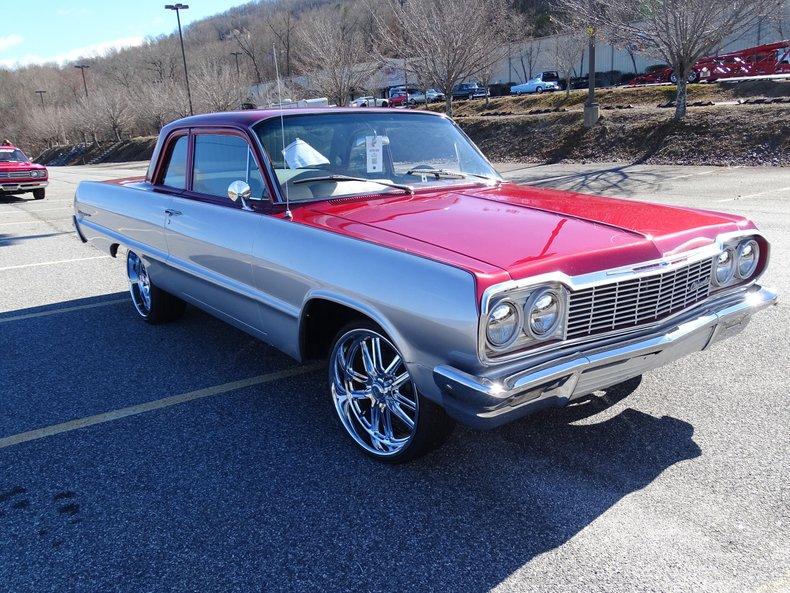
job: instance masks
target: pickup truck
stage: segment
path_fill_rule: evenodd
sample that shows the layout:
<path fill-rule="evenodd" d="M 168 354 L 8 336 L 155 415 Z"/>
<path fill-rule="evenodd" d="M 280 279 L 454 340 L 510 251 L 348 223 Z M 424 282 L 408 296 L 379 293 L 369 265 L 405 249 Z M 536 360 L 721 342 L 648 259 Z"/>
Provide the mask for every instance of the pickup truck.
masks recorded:
<path fill-rule="evenodd" d="M 2 143 L 0 147 L 0 196 L 7 194 L 33 193 L 34 199 L 45 199 L 45 189 L 48 184 L 48 172 L 45 166 L 33 162 L 18 148 L 8 143 Z"/>
<path fill-rule="evenodd" d="M 74 222 L 79 238 L 112 255 L 124 255 L 132 302 L 139 317 L 150 324 L 178 319 L 188 302 L 301 360 L 326 359 L 326 403 L 353 444 L 376 459 L 394 462 L 415 458 L 443 442 L 457 420 L 474 428 L 492 428 L 547 407 L 577 403 L 603 389 L 633 381 L 643 373 L 737 334 L 756 312 L 776 302 L 777 294 L 757 283 L 769 260 L 769 243 L 748 219 L 736 215 L 522 186 L 506 182 L 452 119 L 430 112 L 367 108 L 236 112 L 200 115 L 175 121 L 162 129 L 146 177 L 79 184 L 74 201 Z"/>

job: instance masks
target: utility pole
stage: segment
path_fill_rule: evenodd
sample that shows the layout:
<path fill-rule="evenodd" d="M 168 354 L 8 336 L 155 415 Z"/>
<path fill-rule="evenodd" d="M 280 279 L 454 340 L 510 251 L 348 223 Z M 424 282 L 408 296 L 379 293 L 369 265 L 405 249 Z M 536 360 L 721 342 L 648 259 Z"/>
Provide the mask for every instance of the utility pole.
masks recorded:
<path fill-rule="evenodd" d="M 185 74 L 186 87 L 190 111 L 190 115 L 194 115 L 190 89 L 188 75 L 184 44 L 181 24 L 180 19 L 180 10 L 184 10 L 190 7 L 187 5 L 179 3 L 172 5 L 165 5 L 165 9 L 172 10 L 176 12 L 183 63 Z"/>
<path fill-rule="evenodd" d="M 593 127 L 599 118 L 599 107 L 595 99 L 595 30 L 591 25 L 587 31 L 589 37 L 588 56 L 589 60 L 588 67 L 588 96 L 584 106 L 584 125 L 587 129 Z M 592 9 L 593 0 L 589 1 Z"/>
<path fill-rule="evenodd" d="M 240 79 L 240 77 L 239 56 L 243 53 L 241 52 L 236 51 L 234 52 L 230 52 L 234 57 L 235 58 L 235 62 L 237 74 L 237 79 Z"/>
<path fill-rule="evenodd" d="M 74 67 L 81 70 L 84 89 L 86 100 L 88 97 L 88 93 L 85 74 L 85 69 L 87 69 L 91 67 L 88 65 L 75 65 Z"/>
<path fill-rule="evenodd" d="M 48 91 L 42 90 L 36 90 L 35 93 L 39 95 L 41 101 L 41 105 L 42 111 L 44 108 L 44 99 L 43 95 Z"/>

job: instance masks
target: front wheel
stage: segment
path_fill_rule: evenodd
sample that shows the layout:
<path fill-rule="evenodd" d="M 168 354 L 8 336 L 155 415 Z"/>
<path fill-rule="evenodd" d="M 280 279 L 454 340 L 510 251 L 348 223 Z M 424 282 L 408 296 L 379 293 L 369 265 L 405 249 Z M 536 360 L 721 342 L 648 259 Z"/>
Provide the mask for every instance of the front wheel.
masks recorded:
<path fill-rule="evenodd" d="M 157 324 L 174 320 L 181 316 L 185 309 L 185 302 L 171 294 L 161 289 L 151 282 L 147 269 L 143 261 L 136 253 L 129 251 L 127 258 L 127 274 L 130 285 L 130 294 L 135 308 L 140 316 L 148 323 Z"/>
<path fill-rule="evenodd" d="M 33 195 L 34 199 L 39 200 L 44 199 L 45 197 L 45 190 L 44 188 L 40 188 L 38 189 L 34 189 L 33 191 Z"/>
<path fill-rule="evenodd" d="M 537 87 L 536 88 L 536 93 L 538 94 L 542 94 L 543 92 L 543 87 L 539 86 Z"/>
<path fill-rule="evenodd" d="M 329 384 L 335 411 L 342 426 L 358 447 L 373 458 L 392 463 L 404 462 L 423 455 L 440 445 L 452 431 L 454 423 L 441 407 L 419 394 L 401 354 L 379 328 L 370 322 L 358 321 L 348 325 L 339 332 L 334 341 L 329 360 Z"/>

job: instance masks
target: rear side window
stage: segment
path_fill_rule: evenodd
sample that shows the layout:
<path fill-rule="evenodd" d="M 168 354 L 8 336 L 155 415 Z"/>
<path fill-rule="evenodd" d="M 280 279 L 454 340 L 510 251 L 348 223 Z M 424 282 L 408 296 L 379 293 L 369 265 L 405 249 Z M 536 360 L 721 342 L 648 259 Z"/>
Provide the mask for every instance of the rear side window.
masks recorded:
<path fill-rule="evenodd" d="M 186 189 L 186 168 L 187 156 L 188 136 L 184 135 L 176 140 L 169 154 L 162 183 L 166 186 L 178 189 Z"/>
<path fill-rule="evenodd" d="M 200 134 L 195 137 L 194 170 L 192 191 L 216 197 L 227 197 L 228 188 L 231 183 L 238 180 L 246 182 L 252 190 L 251 197 L 260 199 L 264 197 L 264 186 L 262 176 L 247 141 L 239 136 L 218 134 Z"/>

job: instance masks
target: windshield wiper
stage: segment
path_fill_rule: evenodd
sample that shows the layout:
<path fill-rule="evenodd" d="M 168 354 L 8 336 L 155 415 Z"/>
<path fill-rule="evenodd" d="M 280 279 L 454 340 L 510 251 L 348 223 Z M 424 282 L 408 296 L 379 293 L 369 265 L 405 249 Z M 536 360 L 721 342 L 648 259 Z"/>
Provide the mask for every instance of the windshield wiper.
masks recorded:
<path fill-rule="evenodd" d="M 437 179 L 442 177 L 449 178 L 456 178 L 460 179 L 469 178 L 477 178 L 489 181 L 496 182 L 498 185 L 502 181 L 493 177 L 492 177 L 479 174 L 467 173 L 461 171 L 445 169 L 429 169 L 416 168 L 406 171 L 406 175 L 424 176 L 433 175 Z"/>
<path fill-rule="evenodd" d="M 407 185 L 394 183 L 380 180 L 349 176 L 336 174 L 304 178 L 292 181 L 290 182 L 295 185 L 312 182 L 327 181 L 352 181 L 373 183 L 393 188 L 402 190 L 410 194 L 414 194 L 414 189 Z"/>

